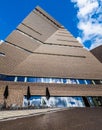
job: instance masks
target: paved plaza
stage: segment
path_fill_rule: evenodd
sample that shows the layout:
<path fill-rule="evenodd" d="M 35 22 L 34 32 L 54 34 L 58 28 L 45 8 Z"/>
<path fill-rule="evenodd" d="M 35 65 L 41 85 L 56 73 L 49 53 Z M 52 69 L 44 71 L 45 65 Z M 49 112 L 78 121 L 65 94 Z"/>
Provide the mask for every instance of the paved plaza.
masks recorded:
<path fill-rule="evenodd" d="M 28 117 L 39 115 L 44 114 L 42 113 L 53 112 L 60 111 L 63 109 L 59 108 L 45 108 L 43 109 L 34 109 L 20 110 L 6 110 L 0 111 L 0 121 L 12 120 L 15 119 L 19 118 Z"/>
<path fill-rule="evenodd" d="M 102 108 L 73 108 L 71 109 L 67 109 L 51 110 L 46 109 L 38 112 L 39 113 L 35 112 L 36 114 L 34 114 L 34 111 L 36 111 L 37 110 L 31 110 L 32 111 L 31 113 L 29 109 L 28 111 L 27 109 L 27 113 L 25 110 L 22 112 L 25 113 L 26 113 L 26 115 L 25 117 L 23 113 L 23 117 L 22 115 L 21 118 L 9 118 L 9 120 L 5 120 L 5 119 L 0 121 L 0 130 L 102 130 Z M 15 113 L 22 113 L 21 111 L 17 112 L 16 110 Z M 27 114 L 28 112 L 29 114 L 31 116 L 27 116 Z M 1 111 L 0 115 L 2 113 Z"/>

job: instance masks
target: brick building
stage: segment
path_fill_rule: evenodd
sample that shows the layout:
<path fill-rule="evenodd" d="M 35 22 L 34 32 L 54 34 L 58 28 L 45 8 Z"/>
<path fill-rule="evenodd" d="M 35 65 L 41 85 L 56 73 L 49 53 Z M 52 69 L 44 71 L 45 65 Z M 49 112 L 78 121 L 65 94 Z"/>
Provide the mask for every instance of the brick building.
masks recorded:
<path fill-rule="evenodd" d="M 91 50 L 91 52 L 102 64 L 102 45 L 99 46 Z"/>
<path fill-rule="evenodd" d="M 5 40 L 0 46 L 0 103 L 4 102 L 3 94 L 6 86 L 8 85 L 8 90 L 9 92 L 7 100 L 8 105 L 14 104 L 19 106 L 20 105 L 27 106 L 27 89 L 29 85 L 30 91 L 31 95 L 30 99 L 30 105 L 39 106 L 44 104 L 52 107 L 73 107 L 98 106 L 102 106 L 102 64 L 88 51 L 72 36 L 69 31 L 65 29 L 62 25 L 52 18 L 52 17 L 39 7 L 36 7 L 17 27 Z M 48 88 L 50 95 L 49 101 L 46 98 L 46 88 Z"/>

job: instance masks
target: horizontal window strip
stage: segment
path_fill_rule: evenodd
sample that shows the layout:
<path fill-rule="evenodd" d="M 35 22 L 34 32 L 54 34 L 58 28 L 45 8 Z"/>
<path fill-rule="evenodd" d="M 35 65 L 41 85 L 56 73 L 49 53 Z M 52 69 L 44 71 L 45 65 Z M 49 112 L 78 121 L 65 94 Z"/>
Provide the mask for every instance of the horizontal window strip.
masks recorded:
<path fill-rule="evenodd" d="M 42 35 L 42 34 L 32 28 L 27 25 L 23 23 L 21 23 L 21 24 L 35 32 L 40 35 Z"/>
<path fill-rule="evenodd" d="M 5 53 L 0 52 L 0 56 L 5 56 Z"/>
<path fill-rule="evenodd" d="M 18 76 L 8 75 L 0 74 L 0 80 L 3 81 L 7 81 L 22 82 L 28 82 L 43 83 L 56 83 L 71 84 L 81 84 L 79 85 L 83 84 L 87 84 L 86 85 L 90 84 L 97 85 L 101 85 L 102 84 L 102 80 L 101 79 L 99 80 L 92 79 L 94 80 L 91 79 L 81 79 L 67 78 L 59 78 L 55 77 L 57 78 L 51 77 L 38 77 L 24 76 Z M 93 82 L 94 81 L 94 84 Z"/>

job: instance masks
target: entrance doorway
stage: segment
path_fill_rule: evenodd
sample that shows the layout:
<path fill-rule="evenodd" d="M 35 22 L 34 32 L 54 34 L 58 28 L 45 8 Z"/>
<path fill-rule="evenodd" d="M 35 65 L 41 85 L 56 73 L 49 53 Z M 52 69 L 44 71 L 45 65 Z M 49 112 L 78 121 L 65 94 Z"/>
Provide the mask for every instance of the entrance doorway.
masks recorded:
<path fill-rule="evenodd" d="M 88 97 L 82 96 L 84 103 L 86 107 L 90 107 L 90 105 L 87 98 Z"/>
<path fill-rule="evenodd" d="M 95 106 L 102 106 L 102 97 L 92 97 L 93 101 Z"/>

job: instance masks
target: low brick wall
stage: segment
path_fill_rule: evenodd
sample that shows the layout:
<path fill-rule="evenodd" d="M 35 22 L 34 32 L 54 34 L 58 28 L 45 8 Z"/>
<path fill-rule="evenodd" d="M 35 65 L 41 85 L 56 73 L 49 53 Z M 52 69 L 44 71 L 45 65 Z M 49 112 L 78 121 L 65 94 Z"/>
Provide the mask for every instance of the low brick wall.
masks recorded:
<path fill-rule="evenodd" d="M 24 94 L 25 96 L 27 92 L 27 87 L 30 86 L 30 89 L 31 95 L 40 95 L 44 96 L 46 92 L 46 87 L 48 87 L 50 92 L 50 95 L 53 96 L 102 96 L 102 85 L 85 85 L 69 84 L 59 84 L 49 83 L 51 84 L 45 83 L 26 83 L 18 82 L 20 83 L 14 82 L 6 82 L 0 81 L 0 103 L 3 103 L 4 102 L 3 95 L 5 88 L 6 85 L 8 85 L 9 91 L 9 95 L 7 99 L 7 103 L 8 105 L 13 104 L 22 105 L 23 101 Z"/>

